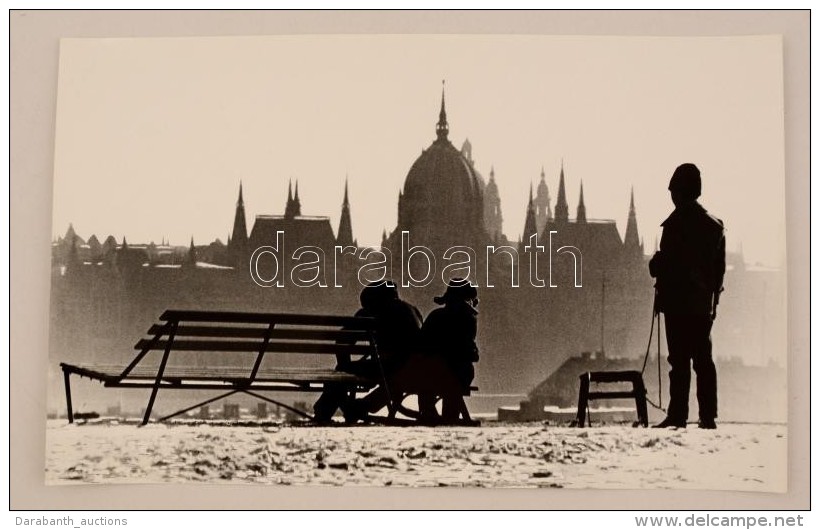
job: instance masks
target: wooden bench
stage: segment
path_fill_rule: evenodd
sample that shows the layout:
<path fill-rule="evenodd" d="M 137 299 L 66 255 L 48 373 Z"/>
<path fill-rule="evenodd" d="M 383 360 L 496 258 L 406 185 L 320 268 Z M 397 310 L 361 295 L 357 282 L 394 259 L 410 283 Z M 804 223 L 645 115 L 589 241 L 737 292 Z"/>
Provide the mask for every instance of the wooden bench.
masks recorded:
<path fill-rule="evenodd" d="M 382 382 L 335 370 L 332 366 L 335 360 L 326 356 L 333 355 L 349 355 L 353 358 L 379 358 L 375 342 L 375 319 L 359 317 L 289 314 L 167 310 L 134 347 L 138 352 L 129 365 L 79 365 L 61 363 L 65 385 L 68 421 L 73 422 L 70 380 L 72 374 L 101 382 L 106 387 L 151 389 L 142 424 L 148 423 L 159 390 L 222 390 L 222 394 L 159 419 L 163 421 L 232 395 L 242 393 L 283 407 L 309 419 L 311 415 L 264 395 L 259 392 L 321 392 L 326 383 L 341 384 L 352 394 L 368 391 Z M 280 366 L 276 363 L 264 362 L 267 354 L 294 354 L 300 356 L 325 356 L 326 368 L 306 367 L 310 362 L 298 363 L 294 366 Z M 245 358 L 246 362 L 235 366 L 223 365 L 226 356 Z M 189 363 L 193 355 L 199 356 L 197 363 Z M 160 352 L 158 362 L 152 352 Z M 212 357 L 214 362 L 201 362 Z"/>
<path fill-rule="evenodd" d="M 291 314 L 167 310 L 135 345 L 136 355 L 129 365 L 60 363 L 64 378 L 68 421 L 74 420 L 71 395 L 70 376 L 75 375 L 101 382 L 105 387 L 143 389 L 151 390 L 141 425 L 148 424 L 159 390 L 221 390 L 222 394 L 162 417 L 158 421 L 164 421 L 235 394 L 242 393 L 282 407 L 308 419 L 314 419 L 311 414 L 261 394 L 269 392 L 322 392 L 327 384 L 341 385 L 350 398 L 381 385 L 390 390 L 383 372 L 377 380 L 333 369 L 336 359 L 330 356 L 379 359 L 375 338 L 375 319 L 363 317 Z M 388 417 L 368 416 L 367 420 L 395 424 L 407 423 L 396 417 L 397 411 L 409 417 L 411 422 L 418 421 L 418 414 L 402 405 L 402 401 L 412 392 L 397 390 L 388 403 Z M 465 424 L 473 424 L 465 405 L 461 414 Z M 292 366 L 283 366 L 277 358 L 285 355 L 290 358 Z M 320 356 L 327 367 L 309 367 Z M 244 361 L 234 365 L 224 363 L 226 356 Z"/>
<path fill-rule="evenodd" d="M 648 427 L 648 415 L 646 399 L 646 391 L 641 372 L 631 370 L 625 371 L 611 371 L 587 372 L 579 376 L 580 380 L 579 396 L 576 423 L 577 427 L 584 427 L 589 419 L 586 413 L 589 401 L 600 399 L 634 399 L 638 417 L 637 424 Z M 631 390 L 615 391 L 590 391 L 590 383 L 630 383 L 632 386 Z"/>

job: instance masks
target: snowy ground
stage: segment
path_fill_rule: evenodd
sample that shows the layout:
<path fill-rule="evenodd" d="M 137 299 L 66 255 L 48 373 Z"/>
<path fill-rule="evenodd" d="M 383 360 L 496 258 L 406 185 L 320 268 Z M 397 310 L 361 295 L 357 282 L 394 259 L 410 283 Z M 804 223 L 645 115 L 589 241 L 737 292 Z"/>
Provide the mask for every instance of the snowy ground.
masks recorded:
<path fill-rule="evenodd" d="M 212 424 L 154 424 L 140 428 L 134 425 L 105 422 L 69 425 L 63 420 L 51 420 L 46 431 L 46 483 L 153 483 L 168 482 L 247 483 L 304 485 L 445 486 L 504 487 L 631 488 L 684 488 L 782 492 L 786 490 L 787 426 L 764 424 L 721 424 L 716 431 L 700 430 L 691 424 L 687 430 L 636 429 L 622 425 L 577 429 L 538 424 L 506 424 L 486 422 L 482 427 L 420 427 L 344 426 L 318 427 L 295 425 L 244 426 Z"/>

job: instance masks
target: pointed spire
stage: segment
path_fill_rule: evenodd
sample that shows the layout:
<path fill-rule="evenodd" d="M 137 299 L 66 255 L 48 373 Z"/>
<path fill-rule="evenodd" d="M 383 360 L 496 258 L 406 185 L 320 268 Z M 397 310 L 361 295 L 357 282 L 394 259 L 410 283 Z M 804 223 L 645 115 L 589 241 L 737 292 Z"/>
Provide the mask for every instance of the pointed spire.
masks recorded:
<path fill-rule="evenodd" d="M 580 188 L 579 203 L 577 208 L 576 223 L 586 223 L 587 220 L 586 215 L 586 211 L 584 202 L 583 185 L 583 180 L 580 184 Z"/>
<path fill-rule="evenodd" d="M 544 166 L 542 165 L 540 176 L 540 180 L 537 189 L 535 200 L 536 216 L 536 220 L 539 233 L 542 233 L 545 229 L 547 224 L 552 218 L 552 210 L 550 202 L 550 196 L 548 187 L 546 183 Z"/>
<path fill-rule="evenodd" d="M 495 178 L 494 164 L 491 168 L 489 181 L 483 193 L 483 220 L 484 228 L 491 241 L 496 241 L 502 233 L 503 225 L 503 217 L 501 211 L 501 203 L 498 188 Z"/>
<path fill-rule="evenodd" d="M 295 194 L 293 191 L 292 182 L 289 178 L 288 195 L 285 211 L 285 219 L 292 219 L 297 216 L 301 216 L 301 209 L 298 191 L 298 180 L 296 181 Z"/>
<path fill-rule="evenodd" d="M 337 234 L 337 245 L 342 246 L 349 246 L 354 244 L 354 241 L 352 233 L 352 226 L 350 212 L 350 207 L 348 197 L 348 182 L 346 177 L 345 182 L 345 188 L 339 227 Z"/>
<path fill-rule="evenodd" d="M 628 251 L 634 252 L 637 254 L 640 250 L 641 245 L 637 227 L 636 212 L 634 200 L 634 186 L 630 193 L 630 204 L 627 225 L 624 240 L 624 245 Z"/>
<path fill-rule="evenodd" d="M 557 200 L 555 210 L 555 220 L 558 222 L 568 222 L 568 206 L 566 196 L 564 170 L 563 158 L 562 160 L 559 182 L 559 187 Z"/>
<path fill-rule="evenodd" d="M 348 177 L 346 174 L 344 193 L 343 206 L 349 206 L 348 189 Z"/>
<path fill-rule="evenodd" d="M 533 203 L 533 195 L 532 182 L 530 185 L 529 199 L 526 213 L 524 230 L 521 242 L 521 248 L 527 245 L 532 234 L 537 234 L 537 228 L 535 210 Z"/>
<path fill-rule="evenodd" d="M 449 128 L 447 120 L 445 104 L 445 82 L 446 81 L 442 80 L 442 89 L 441 108 L 439 116 L 439 120 L 436 127 L 436 132 L 438 140 L 446 141 L 448 136 Z"/>
<path fill-rule="evenodd" d="M 128 248 L 128 244 L 125 236 L 123 236 L 123 240 L 122 247 L 123 250 L 127 250 Z"/>
<path fill-rule="evenodd" d="M 244 206 L 242 181 L 240 181 L 238 200 L 236 205 L 235 216 L 232 233 L 228 238 L 228 249 L 234 259 L 242 259 L 248 239 L 245 210 Z"/>
<path fill-rule="evenodd" d="M 441 104 L 440 117 L 439 115 L 440 121 L 446 122 L 445 96 L 445 80 L 442 80 L 442 93 Z"/>
<path fill-rule="evenodd" d="M 301 216 L 301 205 L 299 197 L 299 193 L 298 180 L 297 178 L 295 185 L 294 200 L 295 216 Z"/>

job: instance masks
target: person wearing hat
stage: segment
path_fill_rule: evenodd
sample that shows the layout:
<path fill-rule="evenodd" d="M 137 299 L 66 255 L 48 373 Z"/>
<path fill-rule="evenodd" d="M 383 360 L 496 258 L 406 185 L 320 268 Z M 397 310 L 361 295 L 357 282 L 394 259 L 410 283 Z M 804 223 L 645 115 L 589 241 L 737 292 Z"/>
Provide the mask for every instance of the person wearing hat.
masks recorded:
<path fill-rule="evenodd" d="M 391 281 L 370 282 L 360 293 L 361 308 L 353 315 L 359 317 L 370 317 L 376 320 L 375 336 L 380 359 L 367 358 L 351 361 L 350 355 L 337 355 L 337 370 L 355 374 L 379 381 L 385 377 L 389 378 L 405 364 L 410 356 L 417 351 L 420 335 L 422 315 L 416 307 L 400 299 L 396 285 Z M 329 422 L 338 408 L 342 408 L 346 418 L 352 421 L 369 412 L 375 412 L 387 404 L 388 396 L 382 384 L 362 399 L 355 402 L 348 400 L 343 386 L 327 384 L 323 393 L 314 405 L 314 420 L 321 423 Z"/>
<path fill-rule="evenodd" d="M 723 222 L 707 212 L 697 201 L 701 193 L 701 178 L 699 169 L 693 164 L 685 163 L 676 168 L 668 185 L 675 208 L 671 215 L 662 223 L 663 230 L 659 249 L 649 262 L 649 272 L 656 280 L 656 311 L 664 313 L 670 369 L 670 400 L 666 418 L 655 427 L 687 427 L 690 379 L 690 363 L 697 377 L 697 397 L 700 428 L 714 429 L 717 416 L 717 377 L 712 355 L 711 330 L 716 314 L 725 272 L 725 239 Z"/>
<path fill-rule="evenodd" d="M 463 406 L 462 394 L 468 390 L 475 374 L 473 364 L 479 360 L 478 349 L 476 343 L 478 294 L 476 289 L 469 281 L 459 278 L 455 278 L 449 281 L 446 291 L 443 295 L 434 298 L 434 303 L 443 306 L 432 311 L 426 318 L 422 327 L 422 342 L 427 353 L 442 360 L 453 378 L 446 378 L 445 381 L 454 381 L 454 384 L 445 384 L 449 387 L 456 386 L 456 388 L 443 388 L 440 393 L 443 399 L 442 418 L 446 423 L 457 420 Z M 425 408 L 424 397 L 420 395 L 420 407 Z"/>

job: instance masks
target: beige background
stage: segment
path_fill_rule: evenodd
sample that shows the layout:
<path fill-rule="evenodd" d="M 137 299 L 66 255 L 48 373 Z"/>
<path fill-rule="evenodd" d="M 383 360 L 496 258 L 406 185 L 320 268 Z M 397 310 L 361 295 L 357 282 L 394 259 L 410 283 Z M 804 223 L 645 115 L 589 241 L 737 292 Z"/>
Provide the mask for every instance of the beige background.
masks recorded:
<path fill-rule="evenodd" d="M 592 219 L 615 219 L 624 234 L 633 189 L 639 234 L 650 249 L 671 206 L 666 184 L 674 168 L 683 161 L 696 162 L 703 175 L 704 187 L 700 203 L 726 223 L 728 250 L 742 248 L 746 263 L 781 268 L 785 261 L 785 225 L 782 50 L 780 35 L 698 37 L 511 35 L 365 35 L 359 34 L 176 38 L 62 39 L 61 44 L 55 143 L 53 235 L 63 235 L 71 222 L 80 237 L 126 236 L 130 244 L 167 239 L 177 246 L 225 239 L 234 219 L 234 203 L 241 178 L 248 218 L 280 211 L 286 200 L 287 179 L 298 181 L 303 214 L 330 216 L 332 226 L 338 226 L 344 178 L 349 177 L 353 232 L 360 245 L 379 246 L 383 230 L 392 230 L 397 221 L 396 200 L 410 167 L 432 140 L 440 106 L 441 79 L 445 77 L 449 139 L 458 148 L 469 137 L 476 169 L 487 179 L 494 166 L 506 236 L 514 239 L 523 232 L 529 185 L 537 185 L 542 167 L 553 196 L 557 193 L 560 167 L 566 168 L 566 196 L 574 215 L 582 182 L 587 215 Z M 770 355 L 782 360 L 784 347 Z"/>
<path fill-rule="evenodd" d="M 41 419 L 44 415 L 48 315 L 49 261 L 56 83 L 59 37 L 132 37 L 338 33 L 442 33 L 622 35 L 734 35 L 783 34 L 786 116 L 787 233 L 789 273 L 790 419 L 790 493 L 786 495 L 723 493 L 719 496 L 683 491 L 674 492 L 478 490 L 412 490 L 368 489 L 365 496 L 352 487 L 334 491 L 331 498 L 321 500 L 323 508 L 366 507 L 632 508 L 808 508 L 808 362 L 808 200 L 808 66 L 809 12 L 538 12 L 532 13 L 484 12 L 53 12 L 15 12 L 11 14 L 11 211 L 11 311 L 11 505 L 12 509 L 79 508 L 311 508 L 323 492 L 309 489 L 197 486 L 123 486 L 43 487 L 44 434 Z"/>

